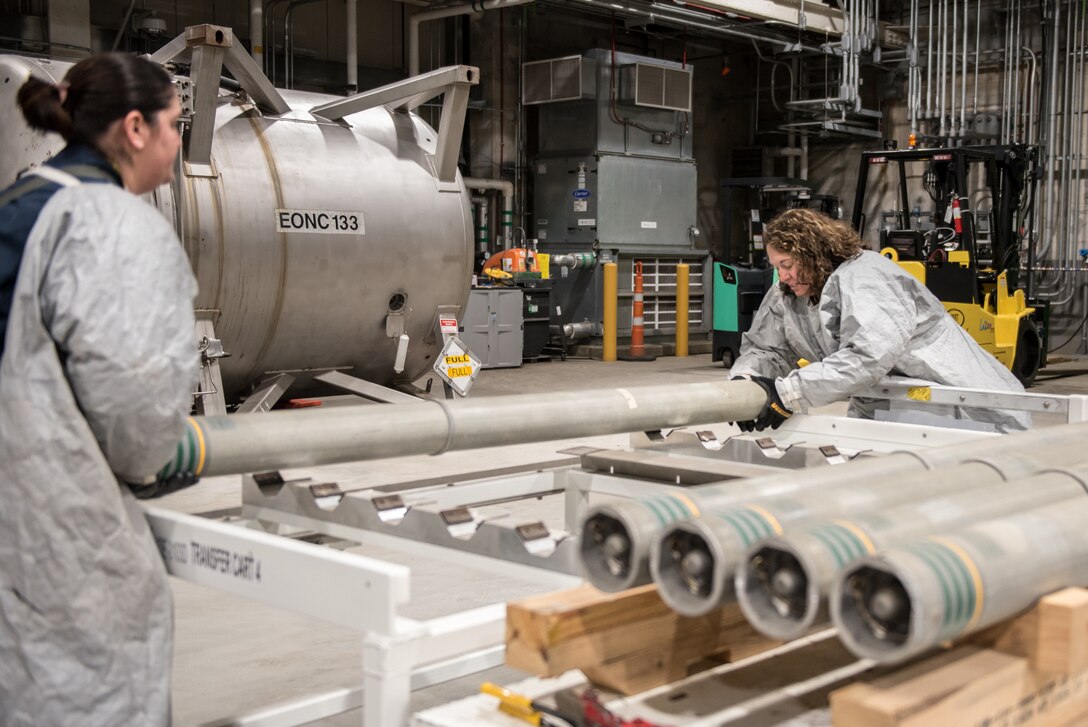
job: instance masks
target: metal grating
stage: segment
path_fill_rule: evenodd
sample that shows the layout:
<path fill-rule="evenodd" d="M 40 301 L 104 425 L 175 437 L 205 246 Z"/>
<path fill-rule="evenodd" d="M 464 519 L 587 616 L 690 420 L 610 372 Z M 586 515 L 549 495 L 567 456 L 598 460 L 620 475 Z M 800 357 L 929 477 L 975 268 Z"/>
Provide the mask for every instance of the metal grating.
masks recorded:
<path fill-rule="evenodd" d="M 674 69 L 652 64 L 636 63 L 624 67 L 624 100 L 638 106 L 679 111 L 691 111 L 692 73 L 690 69 Z"/>
<path fill-rule="evenodd" d="M 550 61 L 523 63 L 523 103 L 528 104 L 537 104 L 551 101 L 551 65 Z"/>
<path fill-rule="evenodd" d="M 704 266 L 701 261 L 689 260 L 685 261 L 670 257 L 658 258 L 640 257 L 636 259 L 643 264 L 644 314 L 644 325 L 647 330 L 658 329 L 674 329 L 676 321 L 676 267 L 679 262 L 686 262 L 689 266 L 689 326 L 694 330 L 703 324 Z M 629 284 L 632 291 L 634 286 L 634 265 L 632 264 Z M 629 310 L 626 324 L 630 325 Z"/>
<path fill-rule="evenodd" d="M 552 87 L 552 100 L 580 99 L 582 95 L 581 80 L 581 57 L 576 57 L 554 59 L 551 63 Z"/>
<path fill-rule="evenodd" d="M 637 66 L 635 103 L 642 105 L 651 105 L 655 106 L 662 105 L 664 100 L 664 87 L 665 83 L 664 68 L 639 64 Z"/>
<path fill-rule="evenodd" d="M 582 56 L 568 56 L 559 58 L 530 62 L 522 64 L 523 84 L 523 104 L 530 105 L 583 99 L 591 90 L 584 87 L 584 77 L 589 69 L 585 67 Z"/>
<path fill-rule="evenodd" d="M 664 87 L 663 91 L 665 107 L 685 111 L 690 111 L 692 94 L 692 73 L 685 70 L 669 69 L 664 69 Z"/>

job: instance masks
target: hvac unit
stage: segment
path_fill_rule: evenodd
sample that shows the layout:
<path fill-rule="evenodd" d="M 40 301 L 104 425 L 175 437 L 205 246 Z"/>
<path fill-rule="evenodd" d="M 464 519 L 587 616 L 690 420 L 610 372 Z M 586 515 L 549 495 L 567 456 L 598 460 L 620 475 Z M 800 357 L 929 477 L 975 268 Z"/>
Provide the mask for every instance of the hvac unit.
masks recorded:
<path fill-rule="evenodd" d="M 568 56 L 552 59 L 524 63 L 522 67 L 523 81 L 523 104 L 529 105 L 595 98 L 595 65 L 592 60 L 579 56 Z"/>
<path fill-rule="evenodd" d="M 659 65 L 644 63 L 626 64 L 620 68 L 620 102 L 638 106 L 684 112 L 690 112 L 692 104 L 692 72 L 690 68 L 670 68 Z"/>

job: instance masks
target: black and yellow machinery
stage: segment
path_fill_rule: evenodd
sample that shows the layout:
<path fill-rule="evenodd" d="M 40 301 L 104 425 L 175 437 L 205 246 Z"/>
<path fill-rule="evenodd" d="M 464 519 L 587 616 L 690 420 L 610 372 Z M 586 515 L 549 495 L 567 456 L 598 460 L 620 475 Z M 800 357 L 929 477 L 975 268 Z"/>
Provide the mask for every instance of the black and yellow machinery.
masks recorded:
<path fill-rule="evenodd" d="M 926 285 L 942 302 L 951 316 L 985 349 L 1005 365 L 1027 387 L 1044 364 L 1049 310 L 1045 302 L 1029 300 L 1020 288 L 1020 250 L 1031 229 L 1037 177 L 1038 147 L 1019 145 L 994 146 L 871 151 L 862 153 L 854 206 L 853 224 L 868 244 L 879 243 L 879 249 Z M 879 221 L 866 221 L 864 213 L 868 189 L 894 189 L 894 208 L 882 212 Z"/>

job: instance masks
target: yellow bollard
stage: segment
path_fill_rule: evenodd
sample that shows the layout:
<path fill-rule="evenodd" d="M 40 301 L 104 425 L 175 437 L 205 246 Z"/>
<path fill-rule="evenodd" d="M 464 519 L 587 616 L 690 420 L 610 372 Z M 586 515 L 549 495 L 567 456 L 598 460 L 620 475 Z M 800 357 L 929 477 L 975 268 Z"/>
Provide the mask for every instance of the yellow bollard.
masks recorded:
<path fill-rule="evenodd" d="M 603 349 L 602 360 L 607 361 L 617 361 L 617 307 L 618 285 L 618 267 L 616 263 L 606 263 L 603 267 Z"/>
<path fill-rule="evenodd" d="M 689 278 L 690 266 L 686 264 L 678 264 L 676 270 L 676 347 L 675 356 L 684 357 L 688 356 L 689 314 Z"/>

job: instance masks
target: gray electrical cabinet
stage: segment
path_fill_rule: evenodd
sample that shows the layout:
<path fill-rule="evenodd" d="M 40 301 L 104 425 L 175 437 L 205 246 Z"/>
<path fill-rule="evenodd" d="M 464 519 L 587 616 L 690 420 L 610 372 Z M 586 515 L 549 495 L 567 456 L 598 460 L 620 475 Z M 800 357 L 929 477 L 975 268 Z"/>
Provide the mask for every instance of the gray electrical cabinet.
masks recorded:
<path fill-rule="evenodd" d="M 523 294 L 520 289 L 498 288 L 480 288 L 471 290 L 460 327 L 459 337 L 482 362 L 482 368 L 517 367 L 522 364 L 523 348 Z"/>
<path fill-rule="evenodd" d="M 624 250 L 635 248 L 691 247 L 691 230 L 695 223 L 696 193 L 697 195 L 695 163 L 610 155 L 582 157 L 562 157 L 537 160 L 535 176 L 536 216 L 536 237 L 542 243 L 576 243 L 588 248 L 599 240 L 603 246 Z M 578 181 L 584 170 L 584 182 Z"/>

